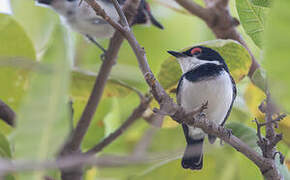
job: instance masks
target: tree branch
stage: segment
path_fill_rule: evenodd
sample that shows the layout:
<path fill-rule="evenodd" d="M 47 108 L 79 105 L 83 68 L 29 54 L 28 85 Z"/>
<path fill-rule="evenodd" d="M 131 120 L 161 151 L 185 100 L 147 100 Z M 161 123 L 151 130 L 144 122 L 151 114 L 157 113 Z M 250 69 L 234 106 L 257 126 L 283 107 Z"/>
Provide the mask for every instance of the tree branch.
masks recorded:
<path fill-rule="evenodd" d="M 168 155 L 150 154 L 147 156 L 130 156 L 132 155 L 127 156 L 105 155 L 99 157 L 95 157 L 84 155 L 77 155 L 62 157 L 56 160 L 47 160 L 42 162 L 38 161 L 30 161 L 18 160 L 12 161 L 5 159 L 0 159 L 0 175 L 2 176 L 11 173 L 15 172 L 32 171 L 37 171 L 55 169 L 59 168 L 60 169 L 69 169 L 82 166 L 88 165 L 102 167 L 112 167 L 130 165 L 138 164 L 142 163 L 143 164 L 155 162 L 159 161 L 161 159 L 168 158 Z"/>
<path fill-rule="evenodd" d="M 63 149 L 61 153 L 64 154 L 69 154 L 78 150 L 85 134 L 86 134 L 88 128 L 90 124 L 92 118 L 96 110 L 104 90 L 105 85 L 109 77 L 109 75 L 113 66 L 116 62 L 117 55 L 123 41 L 123 37 L 118 30 L 116 31 L 110 42 L 109 47 L 106 54 L 105 59 L 101 67 L 95 82 L 93 89 L 86 106 L 78 123 L 76 128 L 73 133 L 71 138 L 66 144 Z M 99 11 L 95 12 L 102 14 L 104 18 L 111 23 L 115 24 L 115 28 L 122 27 L 118 23 L 111 20 L 101 8 L 94 0 L 87 0 L 85 1 L 92 4 L 89 5 L 93 5 L 94 9 Z M 137 8 L 136 2 L 134 3 L 131 2 L 135 0 L 131 0 L 125 8 L 131 11 Z M 128 19 L 132 20 L 134 12 L 128 12 Z M 136 7 L 131 7 L 135 5 Z"/>
<path fill-rule="evenodd" d="M 214 135 L 218 137 L 229 144 L 237 150 L 243 154 L 255 163 L 259 168 L 262 173 L 266 179 L 272 178 L 273 180 L 280 179 L 279 173 L 275 165 L 275 161 L 271 158 L 265 158 L 258 153 L 252 149 L 238 138 L 231 134 L 228 130 L 223 127 L 218 125 L 212 121 L 207 120 L 202 113 L 198 113 L 193 116 L 192 117 L 193 113 L 187 113 L 184 109 L 173 102 L 173 101 L 165 91 L 157 80 L 154 76 L 147 62 L 146 55 L 144 49 L 140 46 L 133 33 L 129 30 L 125 28 L 120 29 L 129 43 L 134 52 L 136 56 L 141 70 L 144 76 L 146 81 L 149 86 L 154 97 L 160 105 L 160 112 L 164 113 L 172 117 L 176 122 L 181 123 L 187 124 L 196 127 L 201 128 L 205 133 Z"/>
<path fill-rule="evenodd" d="M 188 7 L 184 9 L 186 9 L 191 13 L 197 16 L 207 22 L 207 21 L 211 21 L 212 20 L 211 13 L 208 13 L 208 10 L 205 8 L 204 8 L 193 1 L 191 0 L 177 0 L 175 1 L 181 5 L 181 6 L 186 7 Z"/>
<path fill-rule="evenodd" d="M 115 140 L 127 130 L 137 119 L 141 118 L 143 114 L 146 110 L 148 108 L 150 101 L 151 103 L 151 98 L 149 97 L 143 97 L 139 99 L 141 101 L 139 105 L 128 118 L 117 130 L 112 133 L 91 149 L 87 152 L 85 154 L 89 155 L 93 155 L 99 152 L 105 147 L 111 143 Z"/>
<path fill-rule="evenodd" d="M 59 156 L 61 157 L 77 153 L 79 153 L 80 146 L 95 113 L 103 93 L 106 83 L 108 79 L 113 66 L 116 62 L 117 56 L 120 48 L 124 39 L 120 32 L 121 31 L 116 31 L 114 35 L 111 39 L 108 49 L 105 55 L 105 59 L 102 64 L 97 77 L 92 91 L 87 104 L 75 129 L 72 133 L 71 137 L 67 141 L 64 146 L 61 150 Z M 70 169 L 62 170 L 62 180 L 77 180 L 81 179 L 82 173 L 82 168 L 78 166 L 77 168 L 69 170 Z M 130 22 L 132 21 L 135 14 L 136 14 L 137 8 L 139 4 L 139 0 L 128 0 L 124 6 L 124 10 L 126 13 L 127 17 Z M 103 18 L 110 23 L 115 29 L 122 28 L 119 24 L 110 19 L 97 3 L 93 0 L 87 0 L 85 1 L 93 7 L 97 14 L 102 14 Z"/>
<path fill-rule="evenodd" d="M 274 104 L 272 103 L 271 98 L 269 93 L 267 93 L 267 97 L 265 102 L 264 100 L 259 107 L 259 108 L 265 115 L 266 122 L 262 123 L 259 123 L 256 119 L 255 121 L 257 125 L 257 133 L 258 139 L 257 143 L 260 148 L 262 151 L 264 157 L 266 158 L 275 160 L 276 155 L 279 154 L 280 162 L 282 165 L 284 162 L 284 157 L 281 152 L 280 152 L 276 150 L 276 146 L 282 139 L 282 134 L 277 134 L 275 131 L 274 127 L 278 127 L 276 122 L 280 121 L 286 117 L 286 115 L 284 114 L 277 114 L 277 118 L 273 118 L 273 117 L 277 112 Z M 277 174 L 272 174 L 270 173 L 268 178 L 270 179 L 272 178 L 283 179 L 282 175 L 277 172 Z M 260 128 L 264 126 L 265 126 L 266 128 L 266 137 L 262 137 Z"/>

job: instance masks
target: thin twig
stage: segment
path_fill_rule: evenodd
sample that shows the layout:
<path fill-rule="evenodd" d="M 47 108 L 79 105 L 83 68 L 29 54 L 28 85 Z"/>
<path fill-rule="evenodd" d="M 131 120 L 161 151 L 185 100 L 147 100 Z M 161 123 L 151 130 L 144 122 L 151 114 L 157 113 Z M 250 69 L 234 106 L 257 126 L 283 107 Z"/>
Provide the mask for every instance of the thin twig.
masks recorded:
<path fill-rule="evenodd" d="M 110 18 L 97 2 L 94 0 L 83 0 L 92 7 L 96 13 L 96 15 L 102 16 L 104 20 L 105 20 L 112 26 L 117 30 L 120 32 L 122 31 L 122 26 L 117 22 Z M 113 2 L 115 1 L 117 0 L 113 0 Z M 123 22 L 122 18 L 121 19 Z"/>
<path fill-rule="evenodd" d="M 141 91 L 134 87 L 133 87 L 122 81 L 117 79 L 110 79 L 110 81 L 126 88 L 130 90 L 135 92 L 139 97 L 141 99 L 141 101 L 144 97 Z"/>
<path fill-rule="evenodd" d="M 120 21 L 123 27 L 129 28 L 129 24 L 124 13 L 123 12 L 117 0 L 111 0 L 113 3 L 115 7 L 115 8 L 117 11 L 120 17 Z"/>
<path fill-rule="evenodd" d="M 137 119 L 141 118 L 143 113 L 145 112 L 148 107 L 149 103 L 151 102 L 151 98 L 149 97 L 145 97 L 143 98 L 142 98 L 140 103 L 139 105 L 122 125 L 116 130 L 91 149 L 85 154 L 89 155 L 93 155 L 99 152 L 105 147 L 111 143 L 124 133 Z"/>
<path fill-rule="evenodd" d="M 19 160 L 15 160 L 11 161 L 6 159 L 0 159 L 0 175 L 4 175 L 15 172 L 33 171 L 37 171 L 55 169 L 59 168 L 60 169 L 68 169 L 81 166 L 88 165 L 100 167 L 114 167 L 131 165 L 138 164 L 144 164 L 148 163 L 157 162 L 161 159 L 169 158 L 167 154 L 149 154 L 146 156 L 134 156 L 130 155 L 126 156 L 108 155 L 103 155 L 98 157 L 94 157 L 85 155 L 76 155 L 63 157 L 56 160 L 34 161 Z"/>

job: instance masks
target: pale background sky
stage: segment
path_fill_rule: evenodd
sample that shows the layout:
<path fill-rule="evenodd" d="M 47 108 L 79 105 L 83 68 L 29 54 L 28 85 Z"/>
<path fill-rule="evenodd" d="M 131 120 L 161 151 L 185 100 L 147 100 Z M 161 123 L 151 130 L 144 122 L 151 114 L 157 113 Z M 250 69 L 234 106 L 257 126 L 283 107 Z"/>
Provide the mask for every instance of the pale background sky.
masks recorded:
<path fill-rule="evenodd" d="M 0 12 L 3 13 L 11 13 L 10 4 L 9 5 L 9 0 L 0 0 Z"/>

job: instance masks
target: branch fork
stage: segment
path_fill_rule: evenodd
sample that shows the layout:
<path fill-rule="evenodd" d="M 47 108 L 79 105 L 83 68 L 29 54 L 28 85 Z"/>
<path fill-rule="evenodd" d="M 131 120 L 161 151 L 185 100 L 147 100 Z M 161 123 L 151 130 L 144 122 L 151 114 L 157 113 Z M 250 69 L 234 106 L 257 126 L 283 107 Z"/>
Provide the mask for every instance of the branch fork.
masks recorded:
<path fill-rule="evenodd" d="M 253 122 L 255 122 L 257 126 L 257 135 L 258 139 L 257 143 L 260 148 L 262 151 L 263 155 L 265 158 L 269 158 L 275 160 L 276 155 L 278 154 L 280 158 L 280 162 L 282 165 L 284 161 L 284 157 L 282 153 L 276 150 L 276 145 L 282 140 L 283 136 L 282 134 L 278 134 L 276 133 L 274 128 L 278 128 L 278 123 L 286 117 L 286 114 L 277 114 L 276 108 L 274 106 L 271 100 L 270 95 L 271 94 L 267 93 L 267 97 L 259 106 L 259 110 L 266 115 L 265 120 L 266 118 L 266 122 L 262 123 L 259 123 L 257 119 L 253 120 Z M 266 137 L 263 137 L 261 133 L 261 128 L 265 126 L 266 128 Z M 273 117 L 276 116 L 275 118 Z"/>

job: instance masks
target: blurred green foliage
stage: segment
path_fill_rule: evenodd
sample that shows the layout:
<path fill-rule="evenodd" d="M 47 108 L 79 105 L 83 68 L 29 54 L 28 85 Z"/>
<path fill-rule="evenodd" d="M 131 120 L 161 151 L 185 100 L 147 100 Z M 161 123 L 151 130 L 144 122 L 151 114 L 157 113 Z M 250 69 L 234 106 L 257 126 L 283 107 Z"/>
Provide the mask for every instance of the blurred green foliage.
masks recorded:
<path fill-rule="evenodd" d="M 273 0 L 251 0 L 252 3 L 257 6 L 268 7 L 270 6 Z"/>
<path fill-rule="evenodd" d="M 100 59 L 101 51 L 78 34 L 72 32 L 63 25 L 56 14 L 50 9 L 38 6 L 32 1 L 11 0 L 14 15 L 0 14 L 0 98 L 14 109 L 18 116 L 16 128 L 11 128 L 0 121 L 0 156 L 5 158 L 24 159 L 47 159 L 55 156 L 64 140 L 68 135 L 71 126 L 77 123 L 85 106 L 101 63 Z M 167 91 L 175 88 L 181 73 L 177 62 L 167 54 L 167 50 L 177 50 L 202 44 L 218 51 L 225 59 L 233 76 L 238 84 L 238 97 L 231 114 L 227 126 L 232 129 L 234 134 L 239 137 L 253 148 L 258 149 L 256 145 L 255 124 L 251 122 L 256 117 L 262 120 L 263 116 L 256 107 L 265 97 L 263 92 L 265 76 L 262 71 L 255 73 L 256 81 L 260 88 L 255 87 L 246 77 L 250 64 L 250 56 L 242 46 L 231 40 L 213 40 L 214 36 L 201 20 L 189 14 L 181 14 L 151 1 L 152 11 L 166 28 L 162 31 L 153 27 L 135 26 L 133 30 L 140 44 L 145 47 L 147 57 L 151 68 Z M 210 145 L 206 142 L 204 168 L 200 173 L 182 169 L 180 163 L 180 158 L 184 150 L 185 140 L 181 127 L 168 118 L 161 129 L 155 134 L 151 144 L 148 148 L 148 156 L 163 155 L 161 159 L 155 158 L 152 162 L 118 167 L 86 167 L 85 180 L 102 179 L 206 179 L 228 180 L 241 179 L 258 180 L 263 178 L 257 167 L 245 157 L 227 145 L 221 147 L 218 143 Z M 289 112 L 290 102 L 289 90 L 290 78 L 289 71 L 288 50 L 290 46 L 288 0 L 275 1 L 267 0 L 237 0 L 231 2 L 231 10 L 234 16 L 239 16 L 242 25 L 239 29 L 257 59 L 263 60 L 263 64 L 270 79 L 270 86 L 275 98 Z M 114 67 L 98 109 L 82 145 L 82 149 L 86 150 L 93 146 L 117 128 L 128 117 L 139 102 L 138 96 L 117 82 L 121 81 L 144 92 L 149 90 L 138 67 L 136 59 L 127 42 L 125 41 L 118 56 L 118 62 Z M 135 146 L 151 126 L 141 118 L 127 131 L 119 138 L 103 150 L 100 154 L 129 155 L 134 152 Z M 281 124 L 279 130 L 284 133 L 285 137 L 278 147 L 289 160 L 290 130 L 290 118 L 286 118 Z M 5 179 L 39 179 L 46 174 L 59 178 L 58 171 L 47 172 L 19 173 Z M 287 180 L 289 173 L 285 166 L 281 166 L 281 171 Z M 74 108 L 73 123 L 70 117 L 70 100 Z M 109 40 L 99 40 L 103 46 L 107 47 Z M 158 105 L 153 103 L 152 107 Z"/>

